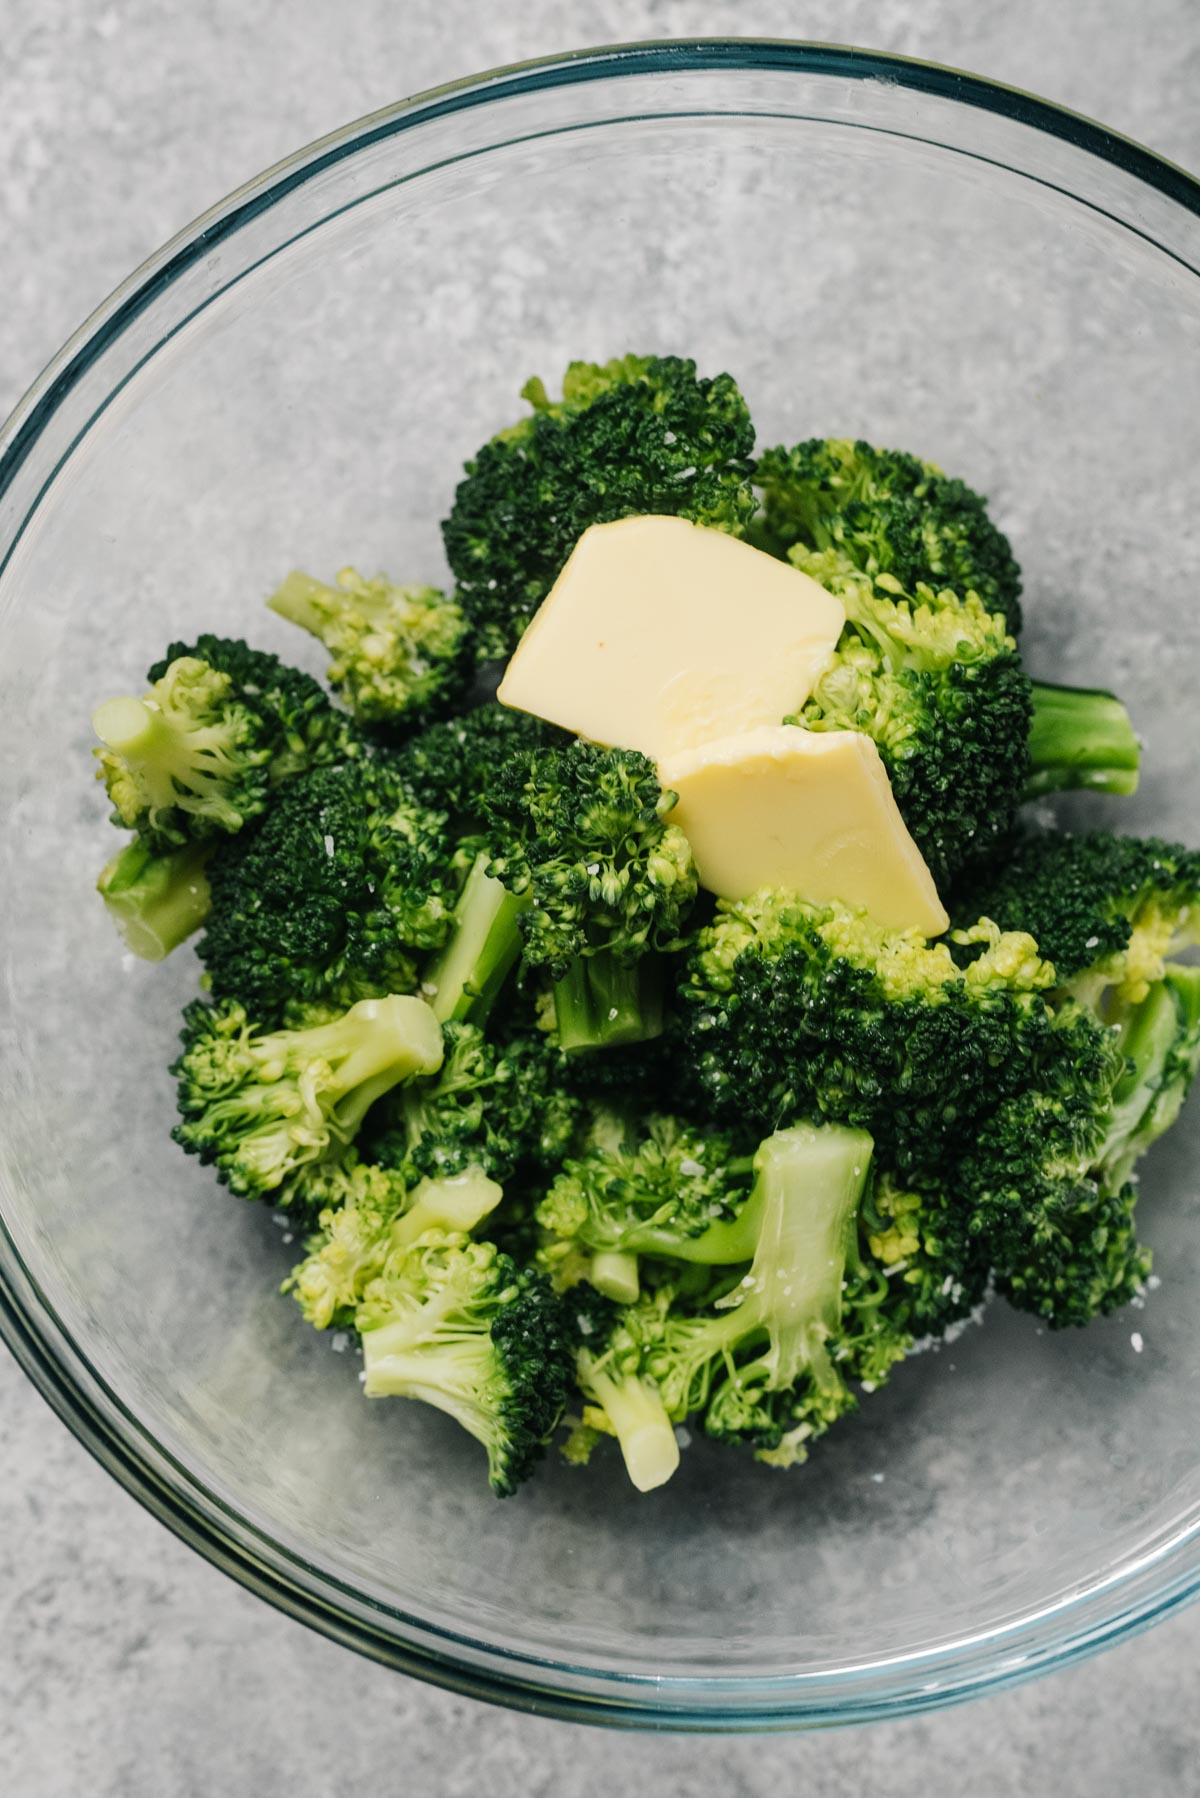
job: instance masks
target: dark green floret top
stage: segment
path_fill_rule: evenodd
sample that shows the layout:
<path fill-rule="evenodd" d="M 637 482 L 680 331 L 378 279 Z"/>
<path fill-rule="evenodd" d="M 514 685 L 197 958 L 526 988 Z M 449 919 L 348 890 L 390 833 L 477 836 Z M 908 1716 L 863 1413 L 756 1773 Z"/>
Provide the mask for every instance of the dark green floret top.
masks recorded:
<path fill-rule="evenodd" d="M 638 514 L 672 514 L 743 535 L 757 504 L 749 480 L 755 434 L 745 402 L 730 376 L 700 377 L 690 359 L 631 355 L 602 365 L 573 362 L 564 376 L 562 399 L 551 401 L 541 380 L 531 380 L 522 391 L 533 413 L 485 444 L 468 465 L 443 531 L 447 558 L 457 581 L 456 596 L 471 623 L 479 658 L 508 656 L 561 570 L 580 535 L 588 526 Z"/>

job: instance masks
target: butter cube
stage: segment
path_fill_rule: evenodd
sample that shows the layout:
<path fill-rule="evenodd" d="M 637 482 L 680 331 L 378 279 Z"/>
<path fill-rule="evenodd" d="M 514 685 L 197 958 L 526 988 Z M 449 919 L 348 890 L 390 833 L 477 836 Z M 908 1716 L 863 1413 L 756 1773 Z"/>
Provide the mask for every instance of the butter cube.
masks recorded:
<path fill-rule="evenodd" d="M 791 725 L 757 729 L 665 756 L 659 762 L 660 783 L 680 796 L 670 816 L 689 838 L 702 885 L 720 896 L 738 900 L 765 886 L 785 887 L 814 902 L 838 901 L 866 911 L 886 930 L 918 929 L 927 936 L 941 935 L 949 923 L 931 875 L 900 814 L 875 743 L 857 732 L 811 732 Z"/>
<path fill-rule="evenodd" d="M 778 720 L 805 703 L 836 645 L 846 620 L 843 605 L 806 574 L 720 531 L 674 517 L 637 516 L 591 527 L 583 533 L 558 579 L 521 638 L 498 690 L 499 700 L 606 746 L 640 750 L 652 759 Z"/>

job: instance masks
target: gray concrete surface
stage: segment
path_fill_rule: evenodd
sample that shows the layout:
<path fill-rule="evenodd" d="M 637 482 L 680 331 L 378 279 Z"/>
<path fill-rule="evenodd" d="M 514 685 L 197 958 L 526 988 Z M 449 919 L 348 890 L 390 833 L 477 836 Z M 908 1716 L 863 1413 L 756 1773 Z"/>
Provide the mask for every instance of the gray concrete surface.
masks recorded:
<path fill-rule="evenodd" d="M 440 1798 L 475 1792 L 578 1798 L 642 1788 L 679 1798 L 750 1798 L 782 1791 L 993 1797 L 1019 1790 L 1077 1795 L 1200 1793 L 1200 1718 L 1193 1700 L 1200 1643 L 1200 1608 L 1101 1658 L 1036 1685 L 945 1714 L 848 1733 L 728 1742 L 599 1734 L 500 1711 L 438 1693 L 367 1664 L 269 1611 L 194 1556 L 128 1499 L 72 1441 L 6 1357 L 0 1356 L 0 1787 L 14 1798 L 315 1798 L 333 1791 L 397 1790 Z M 117 279 L 212 200 L 307 139 L 393 98 L 477 68 L 579 45 L 649 36 L 770 35 L 853 41 L 955 64 L 1037 91 L 1100 118 L 1192 168 L 1200 165 L 1200 19 L 1195 0 L 1012 1 L 1004 8 L 953 0 L 591 0 L 483 5 L 476 0 L 110 0 L 5 0 L 0 10 L 0 235 L 6 254 L 0 345 L 0 412 Z"/>

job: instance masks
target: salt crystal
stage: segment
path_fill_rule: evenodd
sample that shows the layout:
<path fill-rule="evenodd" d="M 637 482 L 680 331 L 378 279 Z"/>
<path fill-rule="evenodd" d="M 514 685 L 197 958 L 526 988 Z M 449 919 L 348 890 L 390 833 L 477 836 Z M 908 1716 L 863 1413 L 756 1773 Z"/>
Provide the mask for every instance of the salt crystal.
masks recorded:
<path fill-rule="evenodd" d="M 885 1474 L 882 1472 L 878 1472 L 871 1475 L 871 1478 L 874 1483 L 883 1483 L 885 1479 Z"/>
<path fill-rule="evenodd" d="M 1140 1332 L 1135 1331 L 1131 1334 L 1130 1341 L 1135 1353 L 1142 1354 L 1144 1347 L 1144 1340 Z"/>
<path fill-rule="evenodd" d="M 349 1338 L 346 1331 L 338 1331 L 333 1334 L 330 1342 L 330 1346 L 333 1352 L 342 1353 L 347 1349 Z"/>
<path fill-rule="evenodd" d="M 334 854 L 334 840 L 332 835 L 326 834 L 323 838 L 324 846 L 327 856 L 332 857 Z"/>
<path fill-rule="evenodd" d="M 677 1425 L 674 1430 L 675 1439 L 681 1451 L 689 1447 L 692 1439 L 690 1433 L 684 1425 Z"/>

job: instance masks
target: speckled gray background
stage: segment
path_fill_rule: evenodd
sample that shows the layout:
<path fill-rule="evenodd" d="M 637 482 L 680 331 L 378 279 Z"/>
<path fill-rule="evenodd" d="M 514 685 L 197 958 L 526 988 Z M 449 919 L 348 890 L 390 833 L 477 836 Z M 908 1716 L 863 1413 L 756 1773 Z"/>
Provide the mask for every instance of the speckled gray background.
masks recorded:
<path fill-rule="evenodd" d="M 646 1787 L 673 1798 L 741 1798 L 787 1791 L 991 1798 L 1021 1790 L 1076 1795 L 1200 1793 L 1200 1718 L 1194 1698 L 1200 1647 L 1200 1608 L 1100 1659 L 1032 1687 L 932 1718 L 819 1737 L 728 1742 L 601 1734 L 497 1711 L 433 1691 L 360 1661 L 245 1596 L 143 1514 L 76 1446 L 6 1357 L 0 1357 L 0 1788 L 14 1798 L 321 1798 L 334 1790 L 573 1798 Z M 655 36 L 754 34 L 852 41 L 960 65 L 1039 92 L 1098 117 L 1190 167 L 1200 166 L 1200 8 L 1195 0 L 1011 0 L 1005 8 L 960 0 L 738 0 L 440 1 L 330 0 L 4 0 L 0 7 L 0 234 L 6 253 L 0 352 L 1 412 L 94 304 L 147 253 L 215 198 L 308 139 L 391 99 L 474 69 L 589 43 Z"/>

